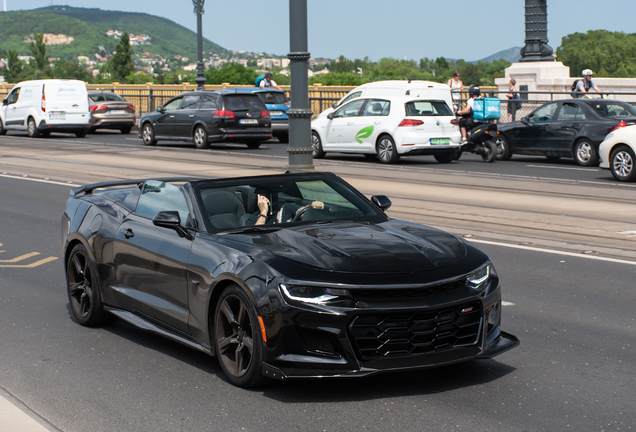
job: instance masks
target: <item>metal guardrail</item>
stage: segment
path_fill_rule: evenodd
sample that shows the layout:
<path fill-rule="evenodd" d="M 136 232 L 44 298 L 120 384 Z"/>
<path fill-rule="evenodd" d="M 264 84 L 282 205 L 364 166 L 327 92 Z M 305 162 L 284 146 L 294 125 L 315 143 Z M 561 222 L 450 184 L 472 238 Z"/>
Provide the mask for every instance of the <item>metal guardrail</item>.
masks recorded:
<path fill-rule="evenodd" d="M 120 95 L 135 106 L 138 116 L 154 110 L 157 106 L 162 105 L 171 98 L 184 92 L 196 90 L 196 85 L 191 85 L 187 83 L 176 85 L 121 85 L 116 83 L 103 85 L 95 84 L 87 84 L 88 91 L 111 91 Z M 355 86 L 334 86 L 326 87 L 319 85 L 309 86 L 309 93 L 310 107 L 314 114 L 313 118 L 345 96 Z M 529 92 L 519 92 L 522 108 L 515 110 L 514 120 L 530 114 L 535 109 L 549 101 L 567 99 L 571 99 L 571 92 L 527 91 Z M 505 95 L 508 91 L 500 91 L 482 87 L 482 95 L 501 98 L 501 123 L 508 122 L 508 101 Z M 616 92 L 604 92 L 603 94 L 614 100 L 633 99 L 628 102 L 636 107 L 636 93 Z M 0 87 L 0 99 L 4 99 L 15 85 L 3 83 Z M 250 87 L 248 86 L 236 86 L 228 84 L 221 85 L 206 85 L 205 90 L 210 91 L 231 87 Z M 467 92 L 461 92 L 461 97 L 458 101 L 463 108 L 468 97 Z M 290 92 L 286 85 L 283 89 L 289 97 Z M 601 96 L 596 93 L 590 93 L 591 96 Z"/>

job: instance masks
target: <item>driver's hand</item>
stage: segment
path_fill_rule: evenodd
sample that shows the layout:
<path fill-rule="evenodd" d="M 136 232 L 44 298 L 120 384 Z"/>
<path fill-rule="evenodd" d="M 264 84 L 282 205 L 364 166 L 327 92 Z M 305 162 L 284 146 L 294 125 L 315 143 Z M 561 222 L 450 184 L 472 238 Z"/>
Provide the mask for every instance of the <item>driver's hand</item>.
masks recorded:
<path fill-rule="evenodd" d="M 311 206 L 313 209 L 317 209 L 321 210 L 324 209 L 324 203 L 319 201 L 315 201 L 313 202 L 312 202 Z"/>
<path fill-rule="evenodd" d="M 267 214 L 269 210 L 270 204 L 270 203 L 269 199 L 262 195 L 258 194 L 257 197 L 257 205 L 261 214 Z"/>

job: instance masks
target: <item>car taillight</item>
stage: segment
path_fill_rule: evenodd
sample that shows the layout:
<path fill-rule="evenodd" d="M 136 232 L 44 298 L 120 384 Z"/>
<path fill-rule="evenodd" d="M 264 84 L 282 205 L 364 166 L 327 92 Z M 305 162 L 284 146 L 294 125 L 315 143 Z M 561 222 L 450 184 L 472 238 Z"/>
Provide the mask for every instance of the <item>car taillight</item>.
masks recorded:
<path fill-rule="evenodd" d="M 42 95 L 41 108 L 43 112 L 46 112 L 46 98 L 44 92 Z"/>
<path fill-rule="evenodd" d="M 400 127 L 413 127 L 418 126 L 424 124 L 424 122 L 420 120 L 405 119 L 397 126 Z"/>
<path fill-rule="evenodd" d="M 130 109 L 134 111 L 135 110 L 135 106 L 133 105 L 127 105 L 127 107 L 125 108 Z"/>
<path fill-rule="evenodd" d="M 626 122 L 624 121 L 622 121 L 616 125 L 610 132 L 610 133 L 615 131 L 616 130 L 621 128 L 626 127 L 628 126 Z"/>
<path fill-rule="evenodd" d="M 449 122 L 453 125 L 458 125 L 458 123 L 457 119 L 453 119 Z"/>
<path fill-rule="evenodd" d="M 287 107 L 291 107 L 291 103 L 290 101 L 286 101 L 285 103 L 284 101 L 284 105 Z"/>
<path fill-rule="evenodd" d="M 108 110 L 108 107 L 104 105 L 93 105 L 89 107 L 90 111 Z"/>
<path fill-rule="evenodd" d="M 213 118 L 218 118 L 231 119 L 235 118 L 233 113 L 232 111 L 224 110 L 216 110 L 213 114 Z"/>
<path fill-rule="evenodd" d="M 262 118 L 267 118 L 271 117 L 270 112 L 269 110 L 264 110 L 262 113 L 261 119 Z"/>

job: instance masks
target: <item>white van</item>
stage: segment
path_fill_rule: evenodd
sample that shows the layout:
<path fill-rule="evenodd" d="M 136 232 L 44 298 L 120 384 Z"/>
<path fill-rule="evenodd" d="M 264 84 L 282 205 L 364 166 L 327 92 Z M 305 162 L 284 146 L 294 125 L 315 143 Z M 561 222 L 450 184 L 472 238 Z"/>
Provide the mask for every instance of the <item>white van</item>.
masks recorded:
<path fill-rule="evenodd" d="M 0 110 L 0 134 L 5 134 L 7 130 L 27 130 L 29 137 L 48 136 L 52 132 L 61 132 L 74 133 L 78 137 L 85 137 L 90 127 L 90 118 L 88 96 L 86 85 L 83 81 L 50 79 L 52 80 L 35 80 L 18 83 L 3 101 Z"/>
<path fill-rule="evenodd" d="M 447 84 L 420 80 L 383 80 L 364 84 L 357 87 L 352 90 L 335 104 L 318 115 L 316 120 L 325 117 L 332 112 L 344 104 L 356 98 L 376 96 L 380 97 L 401 96 L 409 96 L 422 97 L 427 99 L 444 100 L 449 107 L 453 108 L 453 103 L 450 88 Z"/>

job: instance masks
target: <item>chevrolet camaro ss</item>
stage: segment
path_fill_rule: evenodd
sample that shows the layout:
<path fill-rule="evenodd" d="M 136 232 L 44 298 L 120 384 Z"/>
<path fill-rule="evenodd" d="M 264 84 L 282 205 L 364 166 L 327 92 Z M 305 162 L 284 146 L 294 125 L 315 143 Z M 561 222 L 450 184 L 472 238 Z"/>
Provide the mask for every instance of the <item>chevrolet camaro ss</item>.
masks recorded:
<path fill-rule="evenodd" d="M 502 308 L 500 280 L 489 257 L 461 238 L 421 224 L 390 218 L 385 212 L 392 203 L 385 195 L 373 196 L 370 200 L 333 173 L 305 173 L 223 179 L 180 178 L 131 180 L 91 184 L 72 189 L 62 220 L 62 243 L 69 301 L 74 318 L 83 326 L 105 325 L 119 318 L 143 330 L 150 331 L 217 357 L 230 382 L 241 387 L 255 386 L 270 378 L 277 379 L 314 377 L 363 376 L 375 373 L 445 365 L 475 359 L 489 359 L 520 344 L 517 338 L 500 330 Z"/>

